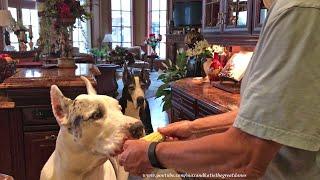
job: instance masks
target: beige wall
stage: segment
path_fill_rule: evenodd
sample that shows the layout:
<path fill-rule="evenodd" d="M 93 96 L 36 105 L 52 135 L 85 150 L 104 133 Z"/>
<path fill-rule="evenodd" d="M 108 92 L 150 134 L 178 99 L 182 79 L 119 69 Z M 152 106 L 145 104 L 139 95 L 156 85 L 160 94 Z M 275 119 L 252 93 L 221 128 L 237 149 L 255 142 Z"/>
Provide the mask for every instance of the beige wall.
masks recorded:
<path fill-rule="evenodd" d="M 106 33 L 111 33 L 111 0 L 92 0 L 92 16 L 91 33 L 92 47 L 99 47 L 101 44 L 103 38 Z"/>
<path fill-rule="evenodd" d="M 146 15 L 147 13 L 146 0 L 133 0 L 134 4 L 134 7 L 135 11 L 133 15 L 134 19 L 133 20 L 134 24 L 133 22 L 134 27 L 132 28 L 136 31 L 135 32 L 133 35 L 135 36 L 135 40 L 134 45 L 144 46 L 144 41 L 146 37 L 147 32 L 146 31 L 147 19 Z"/>

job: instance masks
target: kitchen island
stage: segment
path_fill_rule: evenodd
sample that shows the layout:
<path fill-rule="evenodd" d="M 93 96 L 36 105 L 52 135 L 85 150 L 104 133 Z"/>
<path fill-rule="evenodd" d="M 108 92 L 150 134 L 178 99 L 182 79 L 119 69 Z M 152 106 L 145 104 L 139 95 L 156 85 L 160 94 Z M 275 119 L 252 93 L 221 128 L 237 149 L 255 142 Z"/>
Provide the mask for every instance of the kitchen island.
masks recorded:
<path fill-rule="evenodd" d="M 99 70 L 93 64 L 77 64 L 77 69 L 66 69 L 52 68 L 48 69 L 38 68 L 18 68 L 16 74 L 8 78 L 2 83 L 0 83 L 0 136 L 2 139 L 0 142 L 0 173 L 8 174 L 19 180 L 30 180 L 39 179 L 40 171 L 42 167 L 53 151 L 55 147 L 55 143 L 59 129 L 51 109 L 50 96 L 50 89 L 51 85 L 57 85 L 65 96 L 72 99 L 79 95 L 86 93 L 86 86 L 79 76 L 84 76 L 88 78 L 91 83 L 95 86 L 97 85 L 95 77 L 100 74 Z"/>

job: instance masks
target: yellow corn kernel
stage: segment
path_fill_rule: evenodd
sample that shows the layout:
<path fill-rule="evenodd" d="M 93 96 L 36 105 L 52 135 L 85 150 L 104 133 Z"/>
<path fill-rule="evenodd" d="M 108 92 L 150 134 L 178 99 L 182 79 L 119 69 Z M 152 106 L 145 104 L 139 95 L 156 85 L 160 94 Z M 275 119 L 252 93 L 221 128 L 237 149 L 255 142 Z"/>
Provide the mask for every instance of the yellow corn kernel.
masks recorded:
<path fill-rule="evenodd" d="M 152 133 L 141 138 L 141 139 L 151 142 L 160 142 L 165 140 L 165 137 L 161 134 L 158 132 L 154 132 Z"/>

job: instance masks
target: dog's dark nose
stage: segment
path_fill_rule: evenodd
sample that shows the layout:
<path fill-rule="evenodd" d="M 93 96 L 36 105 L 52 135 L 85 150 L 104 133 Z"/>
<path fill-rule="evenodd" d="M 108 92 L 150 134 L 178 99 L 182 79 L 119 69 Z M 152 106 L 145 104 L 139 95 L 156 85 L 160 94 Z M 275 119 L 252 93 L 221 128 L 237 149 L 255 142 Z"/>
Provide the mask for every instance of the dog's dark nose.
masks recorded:
<path fill-rule="evenodd" d="M 137 99 L 137 104 L 138 106 L 142 106 L 144 104 L 145 98 L 141 96 L 140 95 Z"/>
<path fill-rule="evenodd" d="M 137 123 L 132 124 L 129 129 L 129 132 L 133 138 L 137 139 L 143 137 L 145 133 L 144 131 L 144 127 L 142 123 L 141 122 L 137 122 Z"/>

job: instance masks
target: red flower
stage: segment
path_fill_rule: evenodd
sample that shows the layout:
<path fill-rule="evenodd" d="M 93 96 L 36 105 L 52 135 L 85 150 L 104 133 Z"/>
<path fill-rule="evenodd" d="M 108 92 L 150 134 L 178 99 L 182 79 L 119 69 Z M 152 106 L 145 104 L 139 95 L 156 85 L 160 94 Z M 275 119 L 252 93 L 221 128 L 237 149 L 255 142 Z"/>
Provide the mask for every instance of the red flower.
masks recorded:
<path fill-rule="evenodd" d="M 222 66 L 219 60 L 217 59 L 213 59 L 213 62 L 210 67 L 216 69 L 222 69 Z"/>
<path fill-rule="evenodd" d="M 149 34 L 149 37 L 155 37 L 155 34 Z"/>
<path fill-rule="evenodd" d="M 68 18 L 72 17 L 71 11 L 69 5 L 63 2 L 58 4 L 59 13 L 61 18 Z"/>

